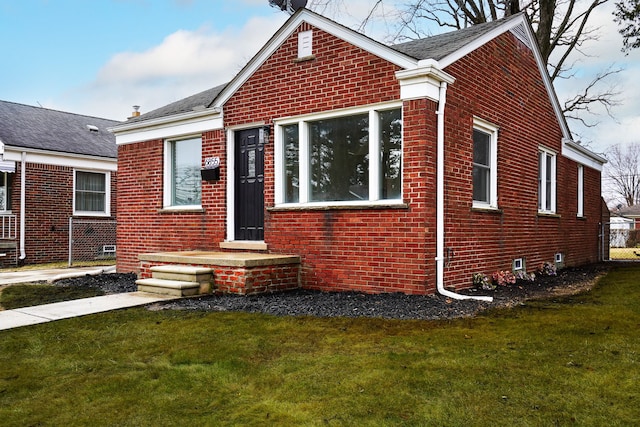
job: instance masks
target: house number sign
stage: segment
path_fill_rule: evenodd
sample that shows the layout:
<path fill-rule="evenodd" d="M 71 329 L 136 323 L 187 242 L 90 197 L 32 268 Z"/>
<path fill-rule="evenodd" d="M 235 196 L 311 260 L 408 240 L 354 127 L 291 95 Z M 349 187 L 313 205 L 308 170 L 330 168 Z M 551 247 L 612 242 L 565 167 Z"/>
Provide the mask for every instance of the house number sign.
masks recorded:
<path fill-rule="evenodd" d="M 206 169 L 214 169 L 220 167 L 220 158 L 218 157 L 208 157 L 210 158 L 205 158 L 205 162 L 204 167 Z"/>

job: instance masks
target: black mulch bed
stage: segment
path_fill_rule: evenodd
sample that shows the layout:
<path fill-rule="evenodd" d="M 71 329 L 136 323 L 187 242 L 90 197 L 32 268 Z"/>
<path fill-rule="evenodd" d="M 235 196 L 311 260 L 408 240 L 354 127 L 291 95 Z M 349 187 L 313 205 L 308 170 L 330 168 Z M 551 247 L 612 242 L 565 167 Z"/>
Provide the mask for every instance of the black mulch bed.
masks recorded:
<path fill-rule="evenodd" d="M 577 268 L 569 268 L 559 271 L 557 276 L 537 277 L 535 282 L 519 282 L 514 285 L 500 286 L 493 291 L 475 290 L 464 291 L 470 295 L 487 295 L 495 298 L 492 303 L 473 300 L 457 300 L 438 295 L 421 296 L 392 293 L 371 295 L 353 292 L 325 292 L 306 290 L 297 290 L 279 293 L 249 296 L 225 295 L 211 295 L 187 298 L 154 304 L 150 308 L 157 310 L 172 309 L 177 310 L 226 311 L 239 311 L 287 316 L 346 317 L 372 317 L 402 319 L 448 319 L 472 316 L 486 309 L 496 307 L 510 307 L 531 299 L 571 294 L 588 289 L 597 277 L 606 272 L 609 267 L 603 263 Z M 84 286 L 97 288 L 108 294 L 136 291 L 136 275 L 113 273 L 62 280 L 55 283 L 60 286 Z"/>

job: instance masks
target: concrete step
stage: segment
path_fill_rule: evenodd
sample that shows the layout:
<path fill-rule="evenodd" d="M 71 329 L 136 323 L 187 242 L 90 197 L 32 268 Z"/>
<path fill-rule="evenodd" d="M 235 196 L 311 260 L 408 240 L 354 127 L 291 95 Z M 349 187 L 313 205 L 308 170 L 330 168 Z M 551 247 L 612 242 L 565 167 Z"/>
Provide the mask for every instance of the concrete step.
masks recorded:
<path fill-rule="evenodd" d="M 201 284 L 197 282 L 161 279 L 155 278 L 151 278 L 147 279 L 140 279 L 136 281 L 138 291 L 143 292 L 182 297 L 197 295 L 201 293 Z"/>
<path fill-rule="evenodd" d="M 158 266 L 151 267 L 152 278 L 180 281 L 204 283 L 205 282 L 211 282 L 213 277 L 213 273 L 211 268 L 177 265 L 164 265 Z"/>

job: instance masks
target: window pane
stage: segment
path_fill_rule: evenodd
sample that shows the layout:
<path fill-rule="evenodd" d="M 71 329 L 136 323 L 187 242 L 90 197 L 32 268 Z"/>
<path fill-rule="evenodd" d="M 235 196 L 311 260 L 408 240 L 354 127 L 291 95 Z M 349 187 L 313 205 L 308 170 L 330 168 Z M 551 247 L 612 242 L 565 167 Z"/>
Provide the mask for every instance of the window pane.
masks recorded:
<path fill-rule="evenodd" d="M 490 135 L 474 129 L 473 134 L 473 200 L 488 203 L 490 203 L 490 198 L 491 172 L 490 168 L 491 148 Z"/>
<path fill-rule="evenodd" d="M 105 174 L 101 173 L 81 172 L 76 172 L 76 190 L 75 194 L 76 198 L 75 211 L 92 212 L 105 212 L 106 184 Z"/>
<path fill-rule="evenodd" d="M 379 112 L 380 143 L 381 155 L 381 199 L 401 199 L 401 193 L 402 177 L 401 173 L 402 153 L 402 132 L 401 109 Z"/>
<path fill-rule="evenodd" d="M 175 141 L 171 142 L 171 167 L 172 189 L 172 206 L 198 205 L 201 203 L 201 178 L 200 174 L 201 162 L 201 138 L 194 138 L 194 139 Z"/>
<path fill-rule="evenodd" d="M 486 166 L 490 166 L 490 135 L 474 129 L 473 134 L 473 144 L 474 142 L 473 150 L 474 156 L 473 161 L 474 163 Z"/>
<path fill-rule="evenodd" d="M 473 170 L 473 200 L 478 201 L 489 203 L 490 173 L 489 169 L 474 165 Z"/>
<path fill-rule="evenodd" d="M 294 124 L 283 127 L 285 153 L 285 203 L 294 203 L 299 202 L 299 128 L 298 124 Z"/>
<path fill-rule="evenodd" d="M 369 129 L 368 114 L 362 114 L 353 116 L 309 122 L 310 156 L 310 201 L 335 201 L 368 200 L 368 164 L 369 158 L 368 133 Z"/>

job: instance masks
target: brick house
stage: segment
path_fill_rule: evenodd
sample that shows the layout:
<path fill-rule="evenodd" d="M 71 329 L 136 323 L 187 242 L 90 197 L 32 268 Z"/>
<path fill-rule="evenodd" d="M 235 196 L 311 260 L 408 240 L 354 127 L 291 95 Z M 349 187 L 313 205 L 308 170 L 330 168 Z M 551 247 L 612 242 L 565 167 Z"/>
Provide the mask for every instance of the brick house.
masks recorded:
<path fill-rule="evenodd" d="M 118 244 L 118 270 L 148 277 L 150 265 L 171 263 L 215 265 L 216 254 L 249 253 L 296 255 L 301 261 L 299 284 L 309 289 L 426 294 L 438 291 L 457 297 L 453 290 L 471 287 L 473 273 L 501 270 L 534 270 L 545 261 L 568 266 L 598 261 L 598 226 L 603 212 L 600 191 L 603 159 L 572 140 L 528 22 L 522 14 L 463 30 L 388 47 L 303 8 L 294 14 L 232 81 L 139 116 L 113 128 L 119 149 Z M 166 253 L 200 256 L 171 260 L 160 255 Z M 216 275 L 232 276 L 233 270 L 214 269 Z"/>
<path fill-rule="evenodd" d="M 0 223 L 2 227 L 0 234 L 0 266 L 65 261 L 69 259 L 69 230 L 70 218 L 86 221 L 91 220 L 91 224 L 76 229 L 80 234 L 73 237 L 77 244 L 81 244 L 96 257 L 104 255 L 104 245 L 109 251 L 115 244 L 117 149 L 114 136 L 106 129 L 119 123 L 115 121 L 52 110 L 4 101 L 0 101 Z"/>

